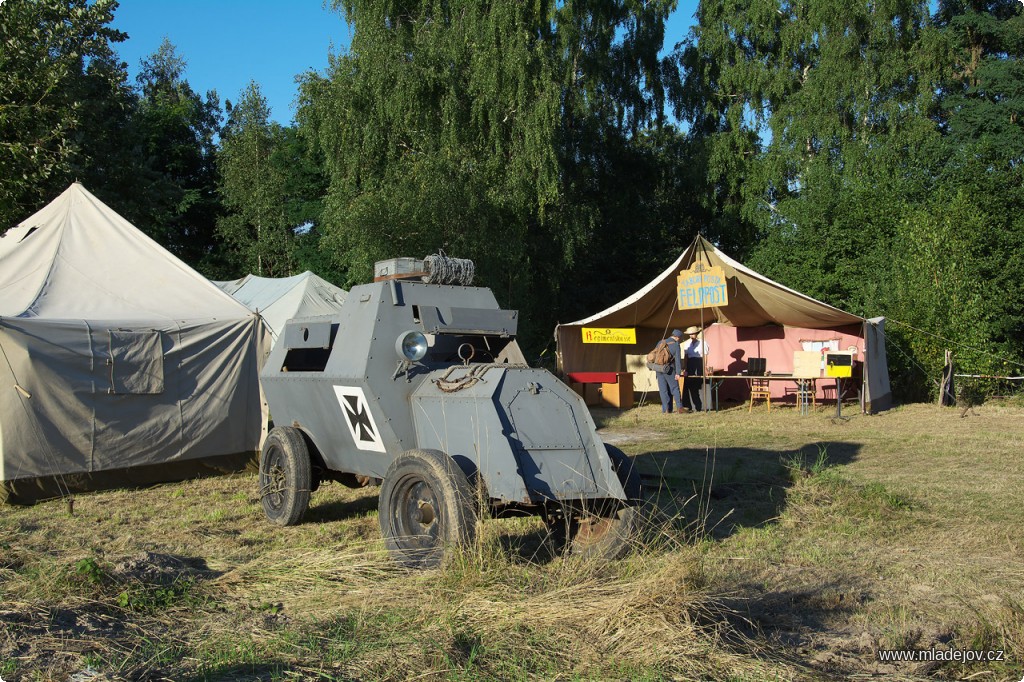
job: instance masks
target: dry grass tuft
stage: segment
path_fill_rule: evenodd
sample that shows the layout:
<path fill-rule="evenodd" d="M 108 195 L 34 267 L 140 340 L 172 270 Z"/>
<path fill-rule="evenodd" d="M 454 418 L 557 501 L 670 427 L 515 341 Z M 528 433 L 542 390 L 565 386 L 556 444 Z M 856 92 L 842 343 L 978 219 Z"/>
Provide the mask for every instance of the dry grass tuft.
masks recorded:
<path fill-rule="evenodd" d="M 267 591 L 282 595 L 302 594 L 310 591 L 317 592 L 325 589 L 342 590 L 349 594 L 386 584 L 389 580 L 402 577 L 405 572 L 390 561 L 379 542 L 350 544 L 340 550 L 314 549 L 298 552 L 287 550 L 274 551 L 231 569 L 216 579 L 215 584 L 227 591 L 242 594 Z"/>
<path fill-rule="evenodd" d="M 392 564 L 377 543 L 340 549 L 272 554 L 229 571 L 214 581 L 237 601 L 255 603 L 275 598 L 290 617 L 310 627 L 351 617 L 364 638 L 387 613 L 400 621 L 387 620 L 393 632 L 415 633 L 415 639 L 403 641 L 383 658 L 375 648 L 349 662 L 349 668 L 380 674 L 416 670 L 442 675 L 449 660 L 434 660 L 432 651 L 413 646 L 415 642 L 451 643 L 464 640 L 477 643 L 476 666 L 501 668 L 501 662 L 522 661 L 602 676 L 602 661 L 637 670 L 654 670 L 699 677 L 730 670 L 752 669 L 750 664 L 721 645 L 724 640 L 738 641 L 742 638 L 729 628 L 725 610 L 699 582 L 701 555 L 691 550 L 673 554 L 636 551 L 630 559 L 611 564 L 569 557 L 541 564 L 526 560 L 501 542 L 502 536 L 485 532 L 477 546 L 464 551 L 442 569 L 426 572 L 405 571 Z"/>
<path fill-rule="evenodd" d="M 552 556 L 541 522 L 528 518 L 482 522 L 477 543 L 434 572 L 409 572 L 390 563 L 378 535 L 375 492 L 325 485 L 315 494 L 305 523 L 284 530 L 263 522 L 250 475 L 80 496 L 71 517 L 59 501 L 28 508 L 0 507 L 0 674 L 6 680 L 65 680 L 85 671 L 95 679 L 328 679 L 521 680 L 582 679 L 821 680 L 874 677 L 884 679 L 1020 679 L 1024 648 L 1024 513 L 1018 500 L 1024 485 L 1024 436 L 1019 405 L 985 403 L 967 416 L 923 404 L 869 417 L 848 411 L 840 421 L 828 407 L 806 417 L 785 408 L 748 414 L 745 408 L 665 420 L 652 405 L 619 415 L 597 415 L 608 436 L 634 457 L 651 492 L 648 531 L 625 560 L 605 564 Z M 883 666 L 875 654 L 880 647 L 1005 649 L 1002 666 Z"/>

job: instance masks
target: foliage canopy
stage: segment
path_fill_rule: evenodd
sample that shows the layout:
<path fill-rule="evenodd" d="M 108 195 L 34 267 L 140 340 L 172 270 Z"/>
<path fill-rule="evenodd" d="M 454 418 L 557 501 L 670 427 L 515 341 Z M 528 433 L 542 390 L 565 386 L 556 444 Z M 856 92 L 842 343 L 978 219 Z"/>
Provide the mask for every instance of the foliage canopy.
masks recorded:
<path fill-rule="evenodd" d="M 634 290 L 666 266 L 698 231 L 765 274 L 806 293 L 864 316 L 890 316 L 892 374 L 902 397 L 928 397 L 945 347 L 952 346 L 965 370 L 988 374 L 1022 373 L 1024 358 L 1024 8 L 1018 0 L 856 0 L 704 0 L 688 38 L 666 57 L 665 24 L 675 0 L 445 0 L 334 0 L 351 29 L 351 45 L 322 72 L 302 75 L 296 124 L 275 124 L 256 82 L 222 111 L 217 93 L 198 94 L 186 80 L 186 61 L 169 40 L 143 61 L 134 86 L 113 48 L 127 37 L 112 28 L 115 0 L 7 0 L 0 5 L 0 224 L 6 230 L 77 179 L 176 254 L 209 276 L 286 275 L 312 268 L 343 287 L 368 280 L 374 260 L 444 251 L 477 260 L 480 283 L 492 287 L 504 306 L 522 309 L 531 357 L 546 347 L 552 325 L 596 311 Z"/>

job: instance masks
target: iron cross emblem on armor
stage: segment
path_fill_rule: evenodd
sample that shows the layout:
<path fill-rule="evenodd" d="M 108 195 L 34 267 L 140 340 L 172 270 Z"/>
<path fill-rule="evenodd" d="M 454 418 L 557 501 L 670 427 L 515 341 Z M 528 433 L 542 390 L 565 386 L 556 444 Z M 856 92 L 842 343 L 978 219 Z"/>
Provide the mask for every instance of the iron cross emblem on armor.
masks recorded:
<path fill-rule="evenodd" d="M 358 387 L 335 386 L 334 389 L 351 436 L 358 449 L 379 452 L 386 452 L 380 433 L 375 423 L 363 390 Z"/>

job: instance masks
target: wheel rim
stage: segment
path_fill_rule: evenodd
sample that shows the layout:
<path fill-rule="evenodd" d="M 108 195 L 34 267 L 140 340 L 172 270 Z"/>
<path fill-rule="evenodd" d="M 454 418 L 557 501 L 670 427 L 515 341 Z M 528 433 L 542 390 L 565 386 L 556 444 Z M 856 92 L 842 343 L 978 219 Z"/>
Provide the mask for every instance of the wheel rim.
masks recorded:
<path fill-rule="evenodd" d="M 285 500 L 285 491 L 287 487 L 287 473 L 282 465 L 283 453 L 279 448 L 273 447 L 266 450 L 263 469 L 261 473 L 260 485 L 262 501 L 270 509 L 276 511 L 283 507 Z"/>
<path fill-rule="evenodd" d="M 619 517 L 599 516 L 588 514 L 577 521 L 575 532 L 573 539 L 573 544 L 583 547 L 600 543 L 607 537 L 614 527 Z"/>
<path fill-rule="evenodd" d="M 396 483 L 391 512 L 396 539 L 404 550 L 430 550 L 439 546 L 441 537 L 441 525 L 440 516 L 441 512 L 436 493 L 427 481 L 417 476 L 408 476 Z"/>

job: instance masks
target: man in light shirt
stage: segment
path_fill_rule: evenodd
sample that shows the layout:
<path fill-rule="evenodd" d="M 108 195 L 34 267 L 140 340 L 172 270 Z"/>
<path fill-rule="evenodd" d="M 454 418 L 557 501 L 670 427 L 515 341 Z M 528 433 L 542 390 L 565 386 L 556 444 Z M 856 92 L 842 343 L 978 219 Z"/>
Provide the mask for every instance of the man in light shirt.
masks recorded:
<path fill-rule="evenodd" d="M 700 327 L 690 326 L 683 332 L 689 339 L 680 344 L 683 352 L 685 367 L 683 374 L 686 379 L 684 380 L 685 394 L 683 398 L 683 405 L 690 404 L 694 412 L 700 412 L 703 408 L 701 396 L 704 383 L 703 379 L 690 379 L 690 377 L 698 377 L 704 375 L 704 359 L 708 351 L 708 345 L 697 337 L 702 331 Z"/>

